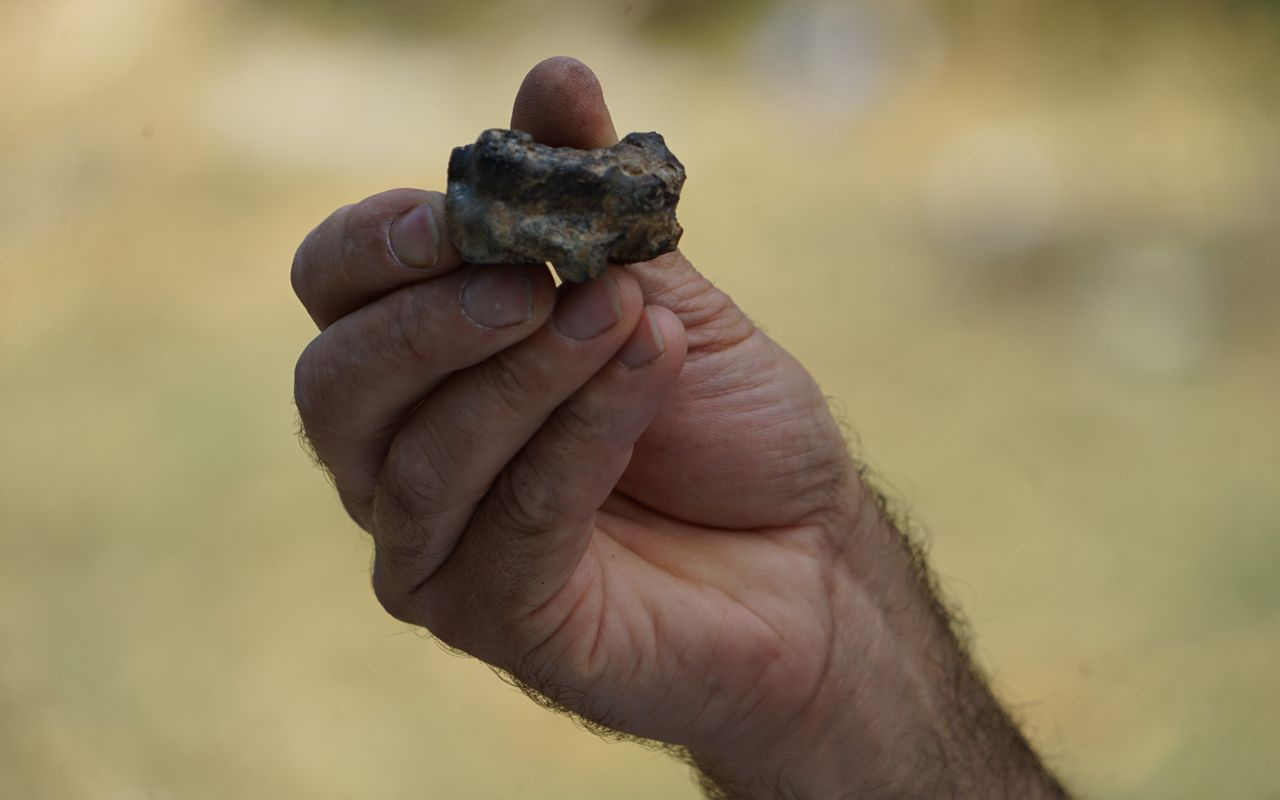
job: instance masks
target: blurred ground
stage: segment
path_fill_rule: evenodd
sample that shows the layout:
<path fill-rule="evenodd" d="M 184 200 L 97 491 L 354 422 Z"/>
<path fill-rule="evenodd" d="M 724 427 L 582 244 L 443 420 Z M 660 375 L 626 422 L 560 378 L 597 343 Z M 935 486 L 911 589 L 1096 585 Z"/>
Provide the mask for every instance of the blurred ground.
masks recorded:
<path fill-rule="evenodd" d="M 55 0 L 0 4 L 0 632 L 0 798 L 695 797 L 683 768 L 633 746 L 605 744 L 535 707 L 480 666 L 446 654 L 382 614 L 366 584 L 370 549 L 296 445 L 290 401 L 292 362 L 313 332 L 288 290 L 288 262 L 301 235 L 336 206 L 396 185 L 442 188 L 448 148 L 503 123 L 524 70 L 547 54 L 577 54 L 600 73 L 620 131 L 660 129 L 690 170 L 682 213 L 686 252 L 814 372 L 860 437 L 862 450 L 930 534 L 938 570 L 973 621 L 978 652 L 1048 758 L 1084 796 L 1122 798 L 1280 798 L 1274 755 L 1280 723 L 1280 232 L 1280 23 L 1274 2 L 1017 2 L 674 3 L 354 3 Z"/>

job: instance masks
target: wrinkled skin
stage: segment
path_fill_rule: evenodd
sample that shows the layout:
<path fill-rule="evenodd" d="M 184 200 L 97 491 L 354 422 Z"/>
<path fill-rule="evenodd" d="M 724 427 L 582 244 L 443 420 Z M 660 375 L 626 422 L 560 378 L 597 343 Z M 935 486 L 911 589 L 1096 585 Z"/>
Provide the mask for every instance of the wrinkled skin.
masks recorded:
<path fill-rule="evenodd" d="M 829 796 L 862 786 L 921 791 L 922 769 L 948 743 L 957 686 L 968 686 L 969 669 L 905 547 L 859 479 L 821 392 L 807 372 L 678 252 L 609 271 L 598 281 L 555 289 L 545 267 L 470 267 L 447 240 L 441 194 L 397 189 L 341 209 L 306 238 L 294 262 L 293 286 L 322 331 L 297 364 L 297 401 L 306 431 L 352 516 L 375 540 L 374 590 L 389 612 L 500 668 L 586 718 L 623 732 L 686 746 L 700 765 L 737 796 L 770 796 L 764 787 L 785 785 L 797 796 Z M 611 146 L 617 138 L 594 74 L 572 59 L 550 59 L 534 68 L 517 94 L 511 126 L 550 146 Z M 964 745 L 951 755 L 955 764 L 986 763 Z M 988 708 L 986 691 L 975 683 L 973 707 Z"/>

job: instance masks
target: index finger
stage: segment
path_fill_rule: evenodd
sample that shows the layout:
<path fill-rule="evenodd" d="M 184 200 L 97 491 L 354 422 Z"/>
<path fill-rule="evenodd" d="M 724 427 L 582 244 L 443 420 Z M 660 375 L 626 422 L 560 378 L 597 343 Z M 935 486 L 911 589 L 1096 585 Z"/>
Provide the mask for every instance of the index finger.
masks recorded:
<path fill-rule="evenodd" d="M 315 322 L 322 330 L 343 316 L 399 288 L 439 276 L 462 265 L 461 256 L 449 240 L 445 220 L 445 198 L 444 194 L 413 189 L 394 189 L 338 209 L 308 235 L 296 251 L 291 271 L 293 289 Z"/>

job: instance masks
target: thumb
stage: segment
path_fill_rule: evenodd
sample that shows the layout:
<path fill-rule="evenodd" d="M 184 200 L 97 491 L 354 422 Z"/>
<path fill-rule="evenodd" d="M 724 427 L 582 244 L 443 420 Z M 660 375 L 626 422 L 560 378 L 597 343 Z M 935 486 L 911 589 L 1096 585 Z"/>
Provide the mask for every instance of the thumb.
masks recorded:
<path fill-rule="evenodd" d="M 558 56 L 543 60 L 529 71 L 517 93 L 512 112 L 511 128 L 531 134 L 535 141 L 551 146 L 587 149 L 612 146 L 619 141 L 597 77 L 585 64 L 571 57 Z"/>
<path fill-rule="evenodd" d="M 531 134 L 535 141 L 552 146 L 586 149 L 611 146 L 619 140 L 598 79 L 590 68 L 573 57 L 558 56 L 543 60 L 529 71 L 517 92 L 511 118 L 511 127 Z M 749 337 L 753 330 L 752 324 L 729 298 L 696 270 L 678 250 L 653 260 L 630 265 L 626 268 L 639 282 L 647 303 L 664 307 L 674 312 L 688 332 L 690 352 L 702 349 L 725 349 Z"/>

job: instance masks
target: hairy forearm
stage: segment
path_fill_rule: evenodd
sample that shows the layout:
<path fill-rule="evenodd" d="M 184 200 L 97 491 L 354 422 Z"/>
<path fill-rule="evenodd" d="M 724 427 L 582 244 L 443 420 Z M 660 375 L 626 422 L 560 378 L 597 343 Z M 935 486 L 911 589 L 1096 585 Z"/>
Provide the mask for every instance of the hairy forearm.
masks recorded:
<path fill-rule="evenodd" d="M 794 727 L 757 740 L 775 743 L 758 751 L 751 745 L 691 753 L 709 797 L 731 800 L 774 798 L 972 798 L 1025 800 L 1068 797 L 1066 791 L 1041 762 L 970 658 L 961 626 L 945 604 L 921 554 L 886 510 L 882 499 L 860 482 L 851 492 L 846 518 L 852 535 L 863 540 L 850 550 L 861 557 L 837 565 L 833 607 L 837 622 L 833 656 L 822 692 L 797 716 Z"/>

